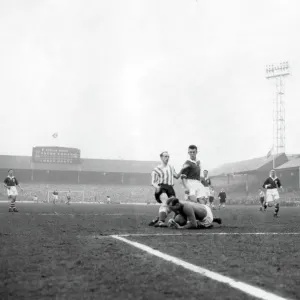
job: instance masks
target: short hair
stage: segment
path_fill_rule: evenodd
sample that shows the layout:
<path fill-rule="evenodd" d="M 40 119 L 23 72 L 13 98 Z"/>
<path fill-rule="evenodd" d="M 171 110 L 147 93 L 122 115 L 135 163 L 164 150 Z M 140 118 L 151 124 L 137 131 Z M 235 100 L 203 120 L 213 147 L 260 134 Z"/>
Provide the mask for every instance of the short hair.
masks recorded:
<path fill-rule="evenodd" d="M 13 171 L 13 169 L 9 169 L 8 172 L 9 173 L 11 171 Z"/>
<path fill-rule="evenodd" d="M 160 157 L 161 157 L 165 154 L 163 153 L 167 153 L 168 155 L 168 151 L 164 151 L 162 153 L 161 151 Z"/>
<path fill-rule="evenodd" d="M 208 170 L 204 170 L 205 173 L 205 171 L 208 172 Z"/>
<path fill-rule="evenodd" d="M 187 148 L 189 149 L 198 151 L 197 150 L 197 146 L 195 145 L 191 145 Z"/>
<path fill-rule="evenodd" d="M 174 206 L 180 203 L 178 198 L 172 198 L 170 199 L 169 200 L 169 204 L 170 206 Z"/>

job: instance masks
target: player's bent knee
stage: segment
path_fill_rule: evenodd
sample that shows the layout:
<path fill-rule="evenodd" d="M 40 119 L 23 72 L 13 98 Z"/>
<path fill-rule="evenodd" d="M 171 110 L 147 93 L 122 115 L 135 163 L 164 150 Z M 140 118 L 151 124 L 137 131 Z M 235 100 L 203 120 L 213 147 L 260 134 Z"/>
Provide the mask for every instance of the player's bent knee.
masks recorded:
<path fill-rule="evenodd" d="M 166 206 L 161 206 L 159 209 L 159 213 L 166 213 L 168 216 L 169 212 L 170 212 L 168 207 Z"/>
<path fill-rule="evenodd" d="M 168 197 L 166 193 L 162 193 L 159 198 L 160 198 L 161 202 L 165 203 L 168 199 Z"/>
<path fill-rule="evenodd" d="M 183 216 L 179 214 L 180 215 L 176 215 L 175 220 L 175 222 L 181 226 L 182 226 L 186 225 L 187 221 Z"/>

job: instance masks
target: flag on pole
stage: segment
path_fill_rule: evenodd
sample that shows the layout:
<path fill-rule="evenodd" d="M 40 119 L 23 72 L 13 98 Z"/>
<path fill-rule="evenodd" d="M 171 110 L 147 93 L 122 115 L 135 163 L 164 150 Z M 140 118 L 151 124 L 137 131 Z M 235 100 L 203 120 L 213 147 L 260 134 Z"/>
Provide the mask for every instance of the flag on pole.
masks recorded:
<path fill-rule="evenodd" d="M 267 158 L 269 158 L 272 154 L 273 147 L 272 147 L 267 154 Z"/>
<path fill-rule="evenodd" d="M 57 138 L 58 137 L 58 133 L 57 132 L 52 135 L 53 138 Z"/>

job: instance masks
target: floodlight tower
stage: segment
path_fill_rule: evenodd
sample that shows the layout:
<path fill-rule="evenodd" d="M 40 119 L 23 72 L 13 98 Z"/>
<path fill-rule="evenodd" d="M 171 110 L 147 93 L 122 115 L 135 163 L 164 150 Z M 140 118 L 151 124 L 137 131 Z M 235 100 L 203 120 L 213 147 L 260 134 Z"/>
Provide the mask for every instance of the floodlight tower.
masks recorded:
<path fill-rule="evenodd" d="M 289 64 L 288 62 L 282 62 L 278 64 L 268 65 L 266 67 L 266 78 L 271 79 L 275 78 L 276 82 L 276 87 L 277 91 L 276 94 L 276 98 L 273 103 L 273 153 L 274 158 L 274 154 L 285 153 L 285 110 L 284 95 L 285 91 L 284 86 L 284 80 L 286 76 L 290 75 Z"/>

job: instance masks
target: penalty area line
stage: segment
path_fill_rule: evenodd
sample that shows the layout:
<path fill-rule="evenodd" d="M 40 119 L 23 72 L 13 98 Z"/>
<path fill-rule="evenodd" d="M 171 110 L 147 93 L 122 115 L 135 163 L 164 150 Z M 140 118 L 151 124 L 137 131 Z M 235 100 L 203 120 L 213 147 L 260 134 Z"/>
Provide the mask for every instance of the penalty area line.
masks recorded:
<path fill-rule="evenodd" d="M 300 232 L 281 232 L 283 233 L 277 232 L 228 232 L 230 233 L 224 232 L 194 232 L 190 233 L 141 233 L 136 233 L 120 234 L 114 236 L 125 237 L 149 237 L 154 236 L 152 237 L 158 236 L 156 237 L 163 236 L 187 236 L 208 235 L 300 235 Z"/>
<path fill-rule="evenodd" d="M 268 292 L 262 289 L 231 278 L 209 270 L 192 264 L 180 259 L 164 253 L 143 244 L 137 242 L 131 241 L 121 236 L 115 235 L 111 235 L 112 238 L 119 240 L 141 250 L 166 261 L 171 262 L 176 265 L 198 274 L 227 285 L 244 293 L 254 297 L 258 299 L 267 300 L 289 300 L 286 298 L 280 297 L 275 294 Z"/>

